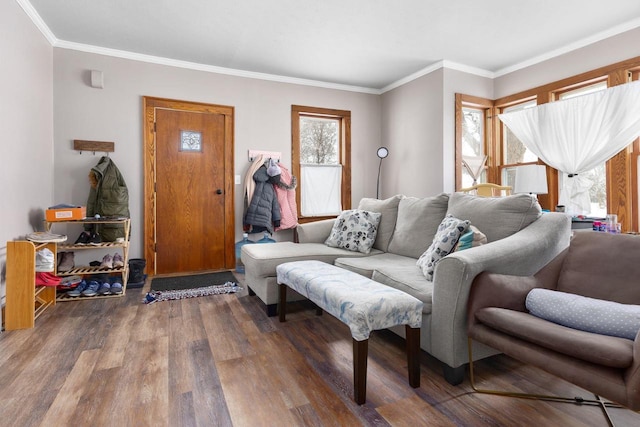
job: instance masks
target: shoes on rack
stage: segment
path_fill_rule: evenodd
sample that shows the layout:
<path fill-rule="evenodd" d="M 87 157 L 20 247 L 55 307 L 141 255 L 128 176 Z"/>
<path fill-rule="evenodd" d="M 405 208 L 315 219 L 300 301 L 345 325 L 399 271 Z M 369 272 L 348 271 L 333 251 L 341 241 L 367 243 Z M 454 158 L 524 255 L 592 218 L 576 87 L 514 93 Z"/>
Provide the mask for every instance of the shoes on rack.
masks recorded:
<path fill-rule="evenodd" d="M 67 292 L 66 295 L 70 297 L 78 297 L 87 289 L 88 285 L 88 284 L 85 280 L 81 280 L 81 282 L 73 289 Z"/>
<path fill-rule="evenodd" d="M 106 282 L 101 283 L 99 288 L 97 292 L 99 296 L 100 295 L 109 295 L 111 292 L 111 285 L 108 281 L 104 281 Z"/>
<path fill-rule="evenodd" d="M 97 233 L 96 232 L 92 232 L 90 235 L 88 243 L 90 245 L 100 245 L 102 242 L 101 236 Z"/>
<path fill-rule="evenodd" d="M 75 276 L 69 276 L 63 277 L 59 284 L 58 283 L 57 289 L 61 291 L 67 291 L 76 288 L 82 281 L 82 277 L 77 275 L 73 275 Z"/>
<path fill-rule="evenodd" d="M 123 292 L 123 288 L 122 284 L 116 281 L 112 285 L 111 283 L 111 288 L 110 290 L 111 294 L 118 295 L 122 294 Z"/>
<path fill-rule="evenodd" d="M 119 253 L 115 253 L 113 256 L 113 268 L 123 268 L 124 266 L 124 261 L 122 257 Z"/>
<path fill-rule="evenodd" d="M 59 260 L 57 268 L 57 272 L 67 272 L 71 270 L 75 267 L 74 260 L 74 252 L 61 252 L 57 254 L 59 255 Z"/>
<path fill-rule="evenodd" d="M 76 240 L 74 244 L 79 245 L 81 245 L 88 244 L 90 240 L 91 236 L 91 234 L 87 231 L 83 231 Z"/>
<path fill-rule="evenodd" d="M 100 265 L 100 267 L 104 268 L 113 269 L 114 267 L 113 261 L 113 257 L 110 255 L 108 254 L 104 256 Z"/>
<path fill-rule="evenodd" d="M 88 284 L 88 286 L 81 293 L 82 296 L 87 297 L 92 297 L 97 295 L 97 292 L 100 286 L 100 283 L 94 280 L 91 280 Z"/>
<path fill-rule="evenodd" d="M 27 234 L 26 239 L 33 242 L 39 243 L 56 242 L 61 243 L 59 242 L 64 242 L 67 240 L 67 236 L 48 232 L 35 232 Z"/>

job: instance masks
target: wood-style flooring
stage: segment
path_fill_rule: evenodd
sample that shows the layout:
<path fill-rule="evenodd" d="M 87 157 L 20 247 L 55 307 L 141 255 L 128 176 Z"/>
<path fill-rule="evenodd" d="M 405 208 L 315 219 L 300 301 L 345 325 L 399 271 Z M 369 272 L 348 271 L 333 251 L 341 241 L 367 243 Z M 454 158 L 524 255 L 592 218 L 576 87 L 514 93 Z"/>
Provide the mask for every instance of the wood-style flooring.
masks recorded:
<path fill-rule="evenodd" d="M 348 328 L 329 314 L 319 316 L 305 303 L 290 303 L 285 324 L 276 317 L 268 318 L 258 297 L 247 295 L 242 276 L 238 276 L 244 292 L 143 305 L 142 300 L 149 283 L 142 289 L 129 289 L 124 297 L 59 303 L 40 317 L 33 329 L 0 333 L 0 426 L 397 426 L 604 426 L 608 425 L 598 407 L 528 400 L 472 393 L 468 380 L 456 387 L 442 379 L 439 362 L 423 352 L 421 358 L 421 387 L 415 390 L 408 385 L 404 340 L 387 330 L 374 333 L 369 342 L 367 402 L 361 406 L 354 404 L 352 382 L 352 341 Z M 546 373 L 501 355 L 476 363 L 479 386 L 509 388 L 519 391 L 591 397 L 589 393 Z M 610 409 L 616 426 L 640 426 L 640 414 L 624 409 Z"/>

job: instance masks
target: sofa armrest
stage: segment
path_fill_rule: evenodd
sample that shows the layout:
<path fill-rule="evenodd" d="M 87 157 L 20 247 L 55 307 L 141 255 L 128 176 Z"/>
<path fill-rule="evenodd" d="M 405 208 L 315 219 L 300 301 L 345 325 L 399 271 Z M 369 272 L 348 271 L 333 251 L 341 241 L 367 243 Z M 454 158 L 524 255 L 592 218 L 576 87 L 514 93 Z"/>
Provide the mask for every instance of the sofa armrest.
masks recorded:
<path fill-rule="evenodd" d="M 297 225 L 296 230 L 298 239 L 298 243 L 324 243 L 329 236 L 331 232 L 335 219 L 328 219 L 317 221 Z"/>
<path fill-rule="evenodd" d="M 506 238 L 466 250 L 453 253 L 445 257 L 436 265 L 434 277 L 433 304 L 431 325 L 432 353 L 438 358 L 454 368 L 469 361 L 466 352 L 467 340 L 467 304 L 472 282 L 478 274 L 485 271 L 516 276 L 532 276 L 569 246 L 571 231 L 571 225 L 569 216 L 558 213 L 545 213 L 529 226 Z"/>

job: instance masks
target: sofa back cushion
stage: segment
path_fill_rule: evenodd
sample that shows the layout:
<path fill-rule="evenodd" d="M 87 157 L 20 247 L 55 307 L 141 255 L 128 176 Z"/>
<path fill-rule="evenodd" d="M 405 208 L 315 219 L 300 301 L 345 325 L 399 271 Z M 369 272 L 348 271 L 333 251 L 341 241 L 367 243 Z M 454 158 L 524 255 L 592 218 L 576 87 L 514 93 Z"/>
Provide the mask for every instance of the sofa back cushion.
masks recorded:
<path fill-rule="evenodd" d="M 418 259 L 430 246 L 437 230 L 446 213 L 450 195 L 443 193 L 436 196 L 424 198 L 404 197 L 399 202 L 396 226 L 388 247 L 388 252 Z"/>
<path fill-rule="evenodd" d="M 376 239 L 373 245 L 373 248 L 386 252 L 387 250 L 396 225 L 398 205 L 403 196 L 401 195 L 396 195 L 384 200 L 369 198 L 362 198 L 357 209 L 372 212 L 377 212 L 382 214 L 378 227 Z"/>
<path fill-rule="evenodd" d="M 520 194 L 503 197 L 481 197 L 457 192 L 451 194 L 447 213 L 457 218 L 470 221 L 471 225 L 475 226 L 485 234 L 488 242 L 492 242 L 505 238 L 519 231 L 538 219 L 541 214 L 541 208 L 537 200 L 526 194 Z"/>
<path fill-rule="evenodd" d="M 571 241 L 558 278 L 557 290 L 593 298 L 614 301 L 619 303 L 640 305 L 640 286 L 636 286 L 640 275 L 640 236 L 587 231 L 576 232 Z"/>

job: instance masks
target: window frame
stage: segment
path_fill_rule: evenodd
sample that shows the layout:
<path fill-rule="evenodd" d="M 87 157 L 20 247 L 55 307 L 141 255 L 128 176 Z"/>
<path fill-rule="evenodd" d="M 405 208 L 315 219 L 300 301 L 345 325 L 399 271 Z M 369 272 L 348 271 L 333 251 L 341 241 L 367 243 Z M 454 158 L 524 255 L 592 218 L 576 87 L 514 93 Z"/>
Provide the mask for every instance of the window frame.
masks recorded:
<path fill-rule="evenodd" d="M 341 188 L 341 203 L 343 209 L 351 209 L 351 112 L 347 110 L 342 110 L 296 105 L 292 105 L 291 110 L 292 154 L 292 174 L 298 178 L 298 184 L 296 190 L 296 199 L 298 214 L 298 223 L 305 223 L 338 217 L 337 215 L 323 216 L 303 216 L 301 210 L 301 196 L 302 182 L 300 162 L 300 117 L 307 117 L 326 118 L 338 120 L 340 129 L 338 134 L 339 142 L 339 158 L 338 160 L 342 167 Z"/>

